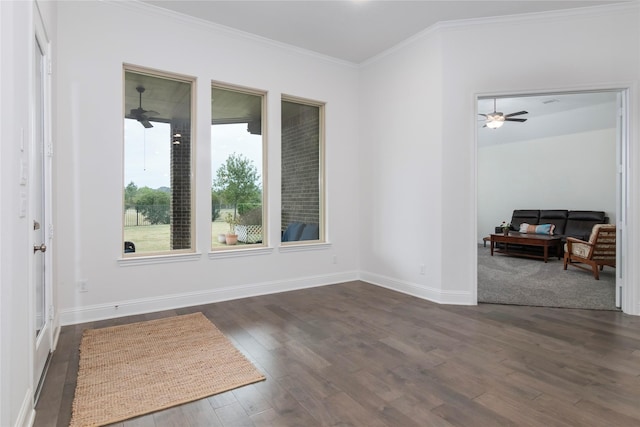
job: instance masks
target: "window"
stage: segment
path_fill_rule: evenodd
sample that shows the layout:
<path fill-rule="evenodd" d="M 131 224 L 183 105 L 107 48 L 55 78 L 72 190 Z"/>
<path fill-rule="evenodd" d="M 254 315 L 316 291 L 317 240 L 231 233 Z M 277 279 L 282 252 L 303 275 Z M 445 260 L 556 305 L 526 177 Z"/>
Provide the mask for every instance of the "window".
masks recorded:
<path fill-rule="evenodd" d="M 323 153 L 324 106 L 320 104 L 283 97 L 281 111 L 281 166 L 282 170 L 281 193 L 281 218 L 282 242 L 324 241 Z"/>
<path fill-rule="evenodd" d="M 212 240 L 212 249 L 225 249 L 262 246 L 265 241 L 264 212 L 264 180 L 263 157 L 264 147 L 263 116 L 265 95 L 258 92 L 217 85 L 212 85 L 211 163 L 213 177 L 211 194 L 212 216 L 211 226 Z"/>
<path fill-rule="evenodd" d="M 193 81 L 180 77 L 158 74 L 135 68 L 125 67 L 124 78 L 124 241 L 124 256 L 157 254 L 194 251 L 193 222 L 192 150 L 194 146 L 191 136 L 192 127 L 191 118 Z"/>

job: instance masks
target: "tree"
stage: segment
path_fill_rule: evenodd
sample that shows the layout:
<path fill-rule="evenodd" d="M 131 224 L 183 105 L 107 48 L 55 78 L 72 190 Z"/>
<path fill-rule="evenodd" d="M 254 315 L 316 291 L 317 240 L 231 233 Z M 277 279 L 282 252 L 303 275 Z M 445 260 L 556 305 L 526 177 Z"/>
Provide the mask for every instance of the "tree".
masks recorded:
<path fill-rule="evenodd" d="M 241 216 L 254 209 L 260 207 L 261 209 L 262 201 L 262 192 L 259 190 L 249 198 L 238 203 L 237 209 L 237 213 Z"/>
<path fill-rule="evenodd" d="M 133 181 L 132 181 L 125 187 L 124 198 L 125 206 L 125 210 L 128 209 L 135 207 L 135 199 L 138 191 L 138 187 L 135 185 Z"/>
<path fill-rule="evenodd" d="M 239 154 L 233 153 L 227 159 L 225 163 L 217 170 L 216 177 L 213 182 L 213 187 L 227 203 L 231 204 L 234 209 L 234 220 L 236 216 L 238 204 L 248 202 L 254 201 L 260 193 L 260 189 L 258 185 L 259 177 L 257 170 L 252 161 Z"/>
<path fill-rule="evenodd" d="M 169 193 L 159 190 L 155 190 L 147 187 L 143 187 L 138 190 L 135 200 L 135 207 L 138 212 L 142 213 L 147 220 L 152 224 L 166 224 L 170 223 L 170 197 Z"/>

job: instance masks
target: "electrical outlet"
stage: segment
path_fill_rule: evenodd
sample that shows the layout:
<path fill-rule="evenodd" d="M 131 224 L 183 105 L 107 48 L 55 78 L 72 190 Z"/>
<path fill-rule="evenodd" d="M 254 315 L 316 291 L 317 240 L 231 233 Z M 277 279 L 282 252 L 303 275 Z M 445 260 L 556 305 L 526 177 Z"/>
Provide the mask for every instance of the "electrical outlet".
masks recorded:
<path fill-rule="evenodd" d="M 426 269 L 425 264 L 421 264 L 420 267 L 420 273 L 421 275 L 425 275 L 426 271 Z"/>
<path fill-rule="evenodd" d="M 335 264 L 337 264 L 337 256 L 335 255 L 333 255 L 332 259 L 332 263 Z"/>
<path fill-rule="evenodd" d="M 82 292 L 88 292 L 88 285 L 86 280 L 82 280 L 78 282 L 78 292 L 84 293 Z"/>

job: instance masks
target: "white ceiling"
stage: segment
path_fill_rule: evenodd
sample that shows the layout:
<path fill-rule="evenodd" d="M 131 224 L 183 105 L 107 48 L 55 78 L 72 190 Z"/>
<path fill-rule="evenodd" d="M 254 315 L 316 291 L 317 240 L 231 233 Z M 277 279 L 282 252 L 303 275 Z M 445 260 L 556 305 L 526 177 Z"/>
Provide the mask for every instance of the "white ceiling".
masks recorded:
<path fill-rule="evenodd" d="M 526 13 L 549 11 L 624 2 L 621 0 L 589 1 L 574 0 L 566 1 L 533 0 L 527 1 L 458 1 L 346 0 L 296 1 L 245 1 L 141 0 L 145 3 L 224 26 L 228 27 L 353 63 L 360 63 L 379 54 L 418 33 L 441 21 L 492 17 Z"/>

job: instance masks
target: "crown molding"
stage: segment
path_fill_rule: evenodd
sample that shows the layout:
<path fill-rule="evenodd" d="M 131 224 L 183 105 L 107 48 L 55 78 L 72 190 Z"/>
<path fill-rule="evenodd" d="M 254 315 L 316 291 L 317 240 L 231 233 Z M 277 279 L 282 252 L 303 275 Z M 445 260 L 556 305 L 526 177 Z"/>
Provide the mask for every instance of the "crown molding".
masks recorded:
<path fill-rule="evenodd" d="M 137 0 L 101 0 L 102 3 L 114 5 L 131 10 L 147 14 L 151 13 L 178 21 L 189 26 L 196 26 L 209 31 L 214 31 L 222 35 L 242 40 L 247 40 L 271 46 L 276 48 L 306 56 L 345 67 L 357 69 L 359 64 L 343 60 L 316 52 L 264 37 L 251 33 L 202 19 L 166 9 Z"/>
<path fill-rule="evenodd" d="M 503 24 L 533 22 L 538 22 L 542 21 L 548 24 L 550 20 L 556 20 L 580 17 L 594 17 L 617 13 L 624 11 L 631 11 L 640 12 L 640 1 L 635 0 L 622 3 L 617 3 L 609 5 L 603 5 L 553 11 L 524 13 L 495 17 L 475 18 L 437 22 L 424 30 L 410 37 L 388 49 L 360 63 L 360 67 L 365 67 L 374 63 L 414 43 L 444 31 L 453 30 L 478 26 Z"/>
<path fill-rule="evenodd" d="M 594 17 L 626 11 L 640 12 L 640 1 L 634 0 L 618 3 L 552 11 L 523 13 L 496 17 L 475 18 L 437 22 L 424 30 L 410 37 L 388 49 L 359 63 L 351 62 L 285 43 L 244 31 L 166 9 L 137 0 L 99 0 L 104 3 L 115 5 L 134 11 L 145 13 L 152 13 L 179 21 L 187 25 L 195 25 L 207 30 L 212 30 L 224 35 L 238 39 L 252 41 L 338 65 L 356 69 L 366 67 L 416 42 L 443 31 L 476 26 L 532 22 L 556 20 L 580 17 Z"/>
<path fill-rule="evenodd" d="M 639 11 L 640 2 L 635 0 L 622 3 L 618 3 L 569 9 L 565 9 L 552 11 L 536 12 L 500 16 L 496 17 L 476 18 L 438 22 L 434 26 L 441 30 L 458 28 L 463 27 L 478 26 L 490 24 L 505 24 L 544 21 L 546 23 L 554 19 L 560 20 L 561 19 L 581 17 L 596 17 L 608 14 L 618 13 L 624 11 L 634 10 Z"/>

